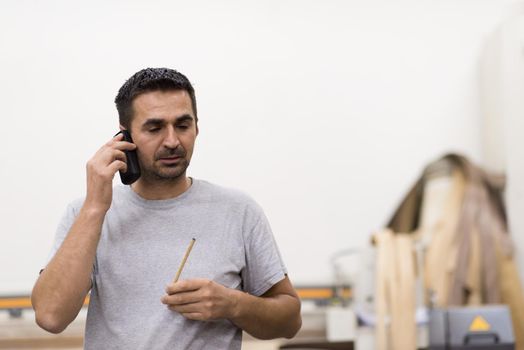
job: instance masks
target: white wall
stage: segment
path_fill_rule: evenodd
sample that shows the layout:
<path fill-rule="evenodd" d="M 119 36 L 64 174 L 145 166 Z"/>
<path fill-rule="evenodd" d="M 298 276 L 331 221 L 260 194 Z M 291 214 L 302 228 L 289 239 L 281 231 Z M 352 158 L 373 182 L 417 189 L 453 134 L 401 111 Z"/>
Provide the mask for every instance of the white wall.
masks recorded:
<path fill-rule="evenodd" d="M 491 169 L 507 172 L 507 181 L 506 198 L 511 235 L 515 243 L 516 259 L 520 268 L 521 281 L 524 281 L 524 218 L 522 214 L 524 210 L 524 64 L 524 15 L 517 14 L 500 25 L 486 43 L 482 58 L 482 97 L 484 115 L 483 122 L 483 143 L 485 147 L 485 164 Z"/>
<path fill-rule="evenodd" d="M 0 4 L 0 98 L 1 102 L 0 173 L 0 294 L 28 292 L 46 258 L 58 220 L 67 202 L 84 193 L 85 162 L 117 129 L 116 112 L 112 101 L 119 87 L 133 72 L 148 66 L 168 66 L 181 70 L 192 80 L 197 91 L 201 131 L 190 175 L 242 189 L 256 198 L 266 210 L 294 282 L 317 284 L 333 281 L 328 258 L 339 249 L 366 245 L 370 231 L 383 225 L 403 195 L 427 162 L 450 150 L 462 152 L 478 161 L 481 157 L 478 59 L 484 38 L 515 8 L 515 0 L 355 1 L 93 1 L 89 2 L 8 0 Z"/>

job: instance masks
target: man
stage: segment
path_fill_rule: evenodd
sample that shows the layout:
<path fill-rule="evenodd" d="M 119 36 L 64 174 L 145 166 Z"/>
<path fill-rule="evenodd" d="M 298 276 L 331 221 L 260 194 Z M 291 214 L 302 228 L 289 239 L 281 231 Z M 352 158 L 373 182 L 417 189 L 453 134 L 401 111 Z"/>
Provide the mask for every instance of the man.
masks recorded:
<path fill-rule="evenodd" d="M 300 302 L 289 280 L 266 218 L 261 209 L 252 199 L 242 193 L 185 176 L 198 132 L 196 101 L 193 87 L 185 76 L 175 70 L 147 68 L 136 73 L 121 88 L 115 100 L 119 114 L 120 128 L 129 130 L 134 143 L 124 141 L 121 133 L 109 141 L 87 162 L 87 197 L 70 204 L 58 228 L 53 256 L 34 285 L 32 300 L 37 324 L 50 332 L 60 333 L 74 320 L 82 306 L 87 293 L 91 290 L 84 345 L 88 349 L 240 349 L 242 329 L 257 338 L 293 337 L 301 326 Z M 137 152 L 142 175 L 132 186 L 112 186 L 112 180 L 116 172 L 128 170 L 124 150 Z M 172 281 L 191 238 L 197 239 L 178 282 Z"/>

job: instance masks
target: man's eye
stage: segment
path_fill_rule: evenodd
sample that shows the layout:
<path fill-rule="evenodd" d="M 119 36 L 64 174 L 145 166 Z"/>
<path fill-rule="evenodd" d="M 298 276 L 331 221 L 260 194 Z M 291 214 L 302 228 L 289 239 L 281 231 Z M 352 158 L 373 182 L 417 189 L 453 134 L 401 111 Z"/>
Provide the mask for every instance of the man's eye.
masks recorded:
<path fill-rule="evenodd" d="M 182 130 L 186 130 L 189 129 L 189 126 L 187 125 L 179 125 L 176 127 Z"/>
<path fill-rule="evenodd" d="M 148 130 L 150 133 L 155 133 L 159 131 L 161 129 L 157 127 L 156 128 L 152 128 Z"/>

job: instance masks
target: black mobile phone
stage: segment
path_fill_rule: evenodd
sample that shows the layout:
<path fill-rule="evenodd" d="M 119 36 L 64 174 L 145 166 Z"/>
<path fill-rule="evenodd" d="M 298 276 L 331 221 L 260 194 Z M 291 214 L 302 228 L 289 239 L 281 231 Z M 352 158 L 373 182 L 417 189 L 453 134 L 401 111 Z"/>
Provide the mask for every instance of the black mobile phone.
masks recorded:
<path fill-rule="evenodd" d="M 123 150 L 126 156 L 127 170 L 126 172 L 119 171 L 121 180 L 123 184 L 128 185 L 132 184 L 140 177 L 141 173 L 137 155 L 136 149 L 131 151 Z M 114 136 L 123 133 L 123 140 L 128 142 L 133 143 L 131 135 L 128 130 L 122 130 Z"/>

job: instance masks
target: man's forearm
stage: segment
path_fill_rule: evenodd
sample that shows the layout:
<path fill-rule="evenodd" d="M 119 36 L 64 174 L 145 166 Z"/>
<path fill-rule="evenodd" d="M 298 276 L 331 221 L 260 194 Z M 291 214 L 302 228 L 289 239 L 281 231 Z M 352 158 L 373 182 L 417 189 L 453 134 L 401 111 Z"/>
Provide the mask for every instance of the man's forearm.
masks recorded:
<path fill-rule="evenodd" d="M 59 249 L 39 277 L 33 289 L 32 296 L 32 304 L 35 311 L 36 322 L 43 328 L 54 333 L 58 333 L 62 331 L 74 320 L 83 304 L 85 297 L 91 286 L 91 277 L 95 254 L 105 213 L 83 207 L 67 236 Z"/>
<path fill-rule="evenodd" d="M 272 339 L 282 337 L 291 338 L 297 333 L 301 326 L 300 306 L 300 302 L 297 297 L 292 295 L 282 294 L 270 297 L 258 297 L 236 290 L 237 294 L 234 316 L 230 320 L 240 328 L 256 338 L 263 339 Z"/>

